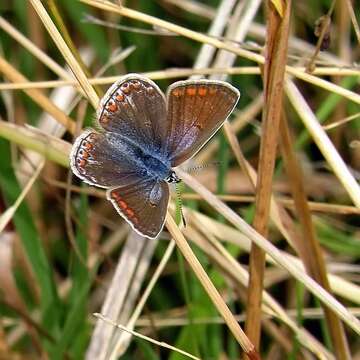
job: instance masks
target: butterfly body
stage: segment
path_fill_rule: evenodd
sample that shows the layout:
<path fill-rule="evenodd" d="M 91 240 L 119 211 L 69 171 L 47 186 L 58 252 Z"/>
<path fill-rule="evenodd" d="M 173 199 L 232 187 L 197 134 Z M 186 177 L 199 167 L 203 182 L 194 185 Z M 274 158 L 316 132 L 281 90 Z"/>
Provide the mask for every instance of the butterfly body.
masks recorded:
<path fill-rule="evenodd" d="M 101 131 L 97 132 L 91 129 L 86 130 L 75 140 L 70 157 L 70 164 L 73 171 L 78 177 L 89 184 L 107 189 L 107 196 L 121 216 L 141 235 L 151 238 L 156 237 L 163 228 L 169 199 L 169 188 L 168 184 L 181 181 L 172 169 L 190 158 L 213 136 L 235 107 L 240 95 L 237 89 L 224 82 L 207 80 L 180 81 L 170 86 L 166 98 L 155 83 L 145 77 L 135 74 L 128 74 L 111 86 L 101 101 L 97 115 Z"/>
<path fill-rule="evenodd" d="M 128 162 L 133 164 L 134 171 L 138 173 L 139 175 L 157 180 L 163 180 L 170 174 L 171 168 L 171 164 L 168 156 L 162 152 L 160 150 L 146 144 L 139 144 L 131 142 L 124 136 L 112 133 L 107 133 L 106 135 L 110 142 L 114 152 L 119 157 L 113 159 L 116 163 L 118 158 L 121 164 L 123 160 L 123 156 L 127 157 Z M 122 155 L 118 154 L 119 150 L 122 152 Z"/>

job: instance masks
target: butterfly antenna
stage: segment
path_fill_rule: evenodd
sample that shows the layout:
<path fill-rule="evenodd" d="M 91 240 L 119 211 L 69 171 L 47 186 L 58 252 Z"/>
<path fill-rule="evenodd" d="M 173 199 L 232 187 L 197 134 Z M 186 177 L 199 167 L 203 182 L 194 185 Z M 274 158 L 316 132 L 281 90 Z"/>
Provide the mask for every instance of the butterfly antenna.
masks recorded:
<path fill-rule="evenodd" d="M 176 194 L 176 198 L 177 208 L 179 209 L 181 217 L 181 219 L 183 223 L 184 227 L 186 227 L 186 221 L 183 213 L 182 206 L 181 192 L 179 182 L 175 183 Z"/>
<path fill-rule="evenodd" d="M 213 167 L 218 167 L 222 164 L 221 163 L 220 161 L 215 161 L 206 164 L 202 164 L 192 167 L 186 169 L 186 172 L 191 173 L 191 172 L 195 172 L 206 169 L 206 168 Z"/>

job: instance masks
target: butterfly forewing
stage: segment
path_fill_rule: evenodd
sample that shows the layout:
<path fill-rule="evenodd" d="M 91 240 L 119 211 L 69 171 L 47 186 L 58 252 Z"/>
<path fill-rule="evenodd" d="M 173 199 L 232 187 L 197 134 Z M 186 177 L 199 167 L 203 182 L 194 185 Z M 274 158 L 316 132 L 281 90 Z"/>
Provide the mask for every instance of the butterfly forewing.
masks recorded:
<path fill-rule="evenodd" d="M 195 81 L 180 81 L 170 86 L 167 97 L 168 103 L 168 109 L 167 120 L 168 124 L 167 147 L 167 151 L 171 160 L 171 164 L 174 168 L 191 157 L 200 149 L 219 128 L 230 114 L 237 102 L 240 95 L 237 89 L 227 83 L 208 80 L 199 80 Z"/>
<path fill-rule="evenodd" d="M 90 130 L 86 130 L 79 136 L 73 146 L 71 156 L 71 167 L 73 172 L 84 181 L 92 185 L 107 188 L 121 185 L 122 184 L 129 184 L 139 180 L 138 170 L 134 168 L 133 162 L 127 155 L 130 146 L 125 142 L 114 142 L 109 136 Z"/>
<path fill-rule="evenodd" d="M 161 231 L 164 224 L 169 198 L 169 188 L 167 183 L 163 181 L 144 180 L 130 186 L 123 186 L 108 190 L 107 196 L 121 216 L 125 218 L 137 232 L 146 237 L 153 238 L 157 236 Z"/>
<path fill-rule="evenodd" d="M 156 84 L 150 80 L 137 74 L 131 74 L 122 78 L 109 89 L 101 101 L 98 114 L 98 120 L 100 124 L 105 130 L 116 133 L 130 140 L 136 144 L 144 145 L 145 144 L 159 150 L 164 142 L 167 134 L 166 119 L 166 107 L 165 98 L 163 94 Z"/>

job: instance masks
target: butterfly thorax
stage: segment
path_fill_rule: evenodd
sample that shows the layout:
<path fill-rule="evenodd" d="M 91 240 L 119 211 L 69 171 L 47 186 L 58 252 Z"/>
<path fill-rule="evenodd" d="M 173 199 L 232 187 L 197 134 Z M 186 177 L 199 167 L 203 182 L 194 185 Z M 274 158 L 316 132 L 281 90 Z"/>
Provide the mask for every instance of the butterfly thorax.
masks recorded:
<path fill-rule="evenodd" d="M 143 151 L 141 155 L 140 154 L 140 159 L 149 177 L 156 178 L 160 180 L 162 180 L 166 178 L 169 174 L 171 170 L 170 165 L 166 159 L 162 159 L 158 154 L 152 151 Z"/>
<path fill-rule="evenodd" d="M 119 160 L 119 165 L 124 163 L 123 157 L 127 157 L 127 163 L 132 165 L 130 171 L 136 171 L 140 176 L 154 179 L 163 180 L 168 176 L 171 170 L 170 161 L 166 155 L 161 150 L 150 144 L 144 143 L 136 143 L 128 138 L 127 137 L 112 133 L 106 133 L 106 136 L 113 148 L 113 151 L 111 157 L 116 164 Z"/>

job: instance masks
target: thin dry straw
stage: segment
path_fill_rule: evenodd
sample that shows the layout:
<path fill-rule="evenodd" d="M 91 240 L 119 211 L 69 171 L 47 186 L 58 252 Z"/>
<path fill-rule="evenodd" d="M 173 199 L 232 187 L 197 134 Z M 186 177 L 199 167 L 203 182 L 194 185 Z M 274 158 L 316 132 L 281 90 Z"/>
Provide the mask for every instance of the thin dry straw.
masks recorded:
<path fill-rule="evenodd" d="M 175 247 L 175 243 L 172 239 L 168 245 L 167 249 L 162 257 L 160 262 L 155 271 L 144 292 L 139 301 L 133 313 L 125 326 L 129 329 L 133 329 L 150 295 L 152 290 L 155 286 L 157 281 L 162 273 Z M 124 343 L 127 343 L 131 337 L 125 335 L 119 337 L 116 344 L 113 349 L 109 360 L 116 359 L 122 355 L 124 347 Z"/>
<path fill-rule="evenodd" d="M 60 77 L 68 80 L 72 81 L 72 76 L 51 58 L 26 37 L 21 33 L 2 17 L 0 17 L 0 27 L 10 35 L 32 54 L 56 74 Z"/>
<path fill-rule="evenodd" d="M 151 16 L 125 7 L 120 7 L 107 1 L 83 0 L 79 1 L 107 11 L 112 12 L 153 25 L 154 25 L 179 34 L 196 41 L 209 44 L 221 49 L 223 49 L 234 53 L 241 57 L 263 64 L 265 60 L 263 56 L 259 55 L 247 50 L 239 48 L 225 42 L 223 42 L 205 35 Z M 287 73 L 312 84 L 320 87 L 349 99 L 354 102 L 360 104 L 360 95 L 335 84 L 329 82 L 307 73 L 299 71 L 299 70 L 289 65 L 285 67 Z"/>
<path fill-rule="evenodd" d="M 207 234 L 208 239 L 201 240 L 200 234 L 189 227 L 185 229 L 187 235 L 197 245 L 222 268 L 231 276 L 234 282 L 233 286 L 238 286 L 239 284 L 245 287 L 248 286 L 248 280 L 249 276 L 247 271 L 237 262 L 235 258 L 231 256 L 224 246 L 219 242 L 215 233 L 211 231 L 212 227 L 209 224 L 207 216 L 196 214 L 192 223 L 200 229 L 209 227 L 209 231 Z M 264 315 L 270 314 L 288 326 L 301 343 L 315 354 L 321 358 L 332 359 L 332 357 L 328 356 L 327 351 L 320 342 L 315 339 L 304 329 L 298 326 L 294 320 L 289 317 L 285 311 L 276 300 L 271 297 L 271 295 L 264 289 L 262 299 L 262 306 Z M 216 249 L 216 250 L 209 246 L 211 243 Z M 224 231 L 224 236 L 226 239 L 226 231 Z M 201 221 L 205 219 L 207 221 Z"/>
<path fill-rule="evenodd" d="M 98 318 L 119 329 L 123 331 L 127 332 L 132 335 L 138 337 L 142 339 L 150 342 L 157 345 L 179 353 L 183 355 L 192 359 L 199 360 L 201 359 L 199 358 L 194 356 L 194 355 L 172 346 L 164 342 L 157 341 L 151 338 L 132 330 L 127 328 L 124 326 L 120 324 L 116 323 L 110 319 L 99 313 L 94 313 L 93 315 Z"/>
<path fill-rule="evenodd" d="M 17 198 L 13 205 L 7 208 L 7 209 L 0 217 L 0 232 L 1 234 L 5 227 L 11 219 L 29 191 L 43 168 L 45 161 L 42 161 L 35 170 L 32 176 L 27 183 L 23 189 L 21 193 Z"/>
<path fill-rule="evenodd" d="M 95 110 L 99 102 L 99 98 L 94 89 L 89 82 L 84 72 L 65 42 L 40 0 L 30 0 L 34 8 L 38 14 L 53 40 L 59 49 L 79 83 L 92 105 Z"/>
<path fill-rule="evenodd" d="M 233 67 L 223 68 L 219 67 L 209 68 L 200 68 L 196 69 L 190 68 L 170 69 L 139 73 L 153 80 L 180 78 L 196 75 L 213 75 L 217 74 L 238 75 L 260 75 L 260 70 L 258 66 L 245 66 L 243 67 Z M 4 83 L 0 83 L 0 90 L 18 90 L 38 88 L 49 88 L 65 86 L 79 86 L 77 80 L 53 80 L 49 81 L 30 81 L 26 82 Z M 355 69 L 349 68 L 327 67 L 323 67 L 321 68 L 316 68 L 313 72 L 314 75 L 322 75 L 327 76 L 331 75 L 338 76 L 360 76 L 360 71 Z M 118 76 L 96 77 L 87 79 L 91 85 L 104 85 L 111 84 L 118 80 L 122 75 L 116 75 Z M 301 72 L 306 71 L 302 66 L 297 68 Z"/>
<path fill-rule="evenodd" d="M 224 319 L 227 325 L 233 334 L 235 338 L 249 357 L 256 359 L 258 358 L 258 356 L 253 345 L 249 340 L 234 317 L 223 299 L 216 289 L 198 260 L 195 256 L 191 248 L 175 223 L 175 222 L 168 211 L 166 222 L 166 226 L 174 239 L 178 247 L 196 275 L 215 306 Z"/>
<path fill-rule="evenodd" d="M 185 182 L 198 193 L 215 209 L 252 241 L 256 243 L 260 247 L 278 264 L 292 274 L 296 279 L 302 283 L 317 297 L 325 304 L 338 314 L 338 316 L 346 322 L 354 331 L 360 335 L 360 321 L 348 312 L 344 306 L 336 300 L 295 264 L 288 262 L 281 252 L 265 238 L 259 234 L 248 224 L 233 211 L 222 202 L 213 194 L 189 175 L 180 169 L 178 169 L 178 173 Z"/>
<path fill-rule="evenodd" d="M 286 83 L 286 91 L 290 101 L 297 112 L 299 116 L 310 133 L 312 137 L 336 175 L 347 191 L 350 197 L 356 206 L 360 209 L 360 188 L 358 184 L 325 132 L 300 92 L 292 81 L 288 80 Z"/>
<path fill-rule="evenodd" d="M 24 89 L 24 92 L 36 103 L 40 106 L 47 112 L 51 115 L 60 123 L 66 127 L 72 134 L 75 130 L 75 123 L 60 109 L 53 103 L 41 92 L 36 89 Z M 3 72 L 5 76 L 13 82 L 27 82 L 27 79 L 10 64 L 4 58 L 0 57 L 0 72 Z"/>

